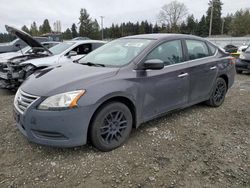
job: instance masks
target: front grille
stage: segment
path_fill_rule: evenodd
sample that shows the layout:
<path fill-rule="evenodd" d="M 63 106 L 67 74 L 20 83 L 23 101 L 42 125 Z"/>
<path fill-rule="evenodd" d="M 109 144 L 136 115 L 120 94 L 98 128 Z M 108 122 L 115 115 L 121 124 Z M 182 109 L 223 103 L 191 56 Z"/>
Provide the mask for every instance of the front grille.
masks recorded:
<path fill-rule="evenodd" d="M 14 102 L 14 104 L 16 108 L 19 112 L 23 114 L 35 101 L 39 99 L 39 97 L 37 96 L 31 95 L 24 92 L 19 89 L 16 94 Z"/>

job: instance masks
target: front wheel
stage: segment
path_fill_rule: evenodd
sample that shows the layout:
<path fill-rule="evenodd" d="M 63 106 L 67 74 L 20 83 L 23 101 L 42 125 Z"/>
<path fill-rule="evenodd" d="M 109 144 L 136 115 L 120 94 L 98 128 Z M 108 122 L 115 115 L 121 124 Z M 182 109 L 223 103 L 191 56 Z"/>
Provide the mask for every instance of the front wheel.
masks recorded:
<path fill-rule="evenodd" d="M 131 112 L 128 107 L 124 104 L 119 102 L 113 102 L 105 105 L 99 110 L 98 110 L 90 127 L 90 139 L 93 145 L 98 149 L 102 151 L 110 151 L 122 145 L 126 140 L 129 136 L 132 129 L 132 126 L 133 120 Z"/>
<path fill-rule="evenodd" d="M 214 107 L 218 107 L 224 102 L 227 91 L 227 85 L 224 79 L 222 78 L 217 78 L 213 88 L 213 91 L 209 99 L 205 102 L 210 106 Z"/>

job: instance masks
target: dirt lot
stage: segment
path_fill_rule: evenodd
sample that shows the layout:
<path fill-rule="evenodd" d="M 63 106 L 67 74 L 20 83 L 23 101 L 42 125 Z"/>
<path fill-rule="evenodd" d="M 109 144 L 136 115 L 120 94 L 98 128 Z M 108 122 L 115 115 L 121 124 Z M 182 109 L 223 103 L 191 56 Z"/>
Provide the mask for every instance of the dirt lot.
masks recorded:
<path fill-rule="evenodd" d="M 69 149 L 58 149 L 40 146 L 28 142 L 15 127 L 12 115 L 12 108 L 13 94 L 0 91 L 0 187 L 125 187 L 221 187 L 250 187 L 250 74 L 246 75 L 237 75 L 236 81 L 233 88 L 229 92 L 223 106 L 218 108 L 211 108 L 201 104 L 168 115 L 145 124 L 133 133 L 124 146 L 109 153 L 100 153 L 90 146 L 86 146 Z"/>

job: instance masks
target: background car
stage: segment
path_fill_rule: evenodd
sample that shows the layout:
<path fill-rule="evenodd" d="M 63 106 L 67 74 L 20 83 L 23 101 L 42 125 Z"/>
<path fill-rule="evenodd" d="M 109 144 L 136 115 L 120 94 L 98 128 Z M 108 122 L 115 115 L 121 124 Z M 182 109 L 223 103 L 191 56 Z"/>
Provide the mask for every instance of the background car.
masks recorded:
<path fill-rule="evenodd" d="M 9 52 L 0 54 L 0 63 L 4 61 L 10 60 L 12 58 L 20 56 L 27 54 L 32 54 L 32 48 L 34 47 L 32 47 L 28 45 L 29 46 L 27 46 L 16 52 Z M 61 42 L 48 41 L 50 42 L 41 42 L 42 45 L 48 49 L 60 43 Z"/>
<path fill-rule="evenodd" d="M 12 41 L 13 42 L 5 43 L 0 43 L 0 53 L 13 52 L 19 51 L 21 49 L 27 46 L 28 45 L 27 41 L 25 41 L 17 35 L 13 33 L 13 31 L 12 27 L 10 27 L 6 25 L 6 29 L 10 34 L 14 34 L 18 38 Z M 35 40 L 39 42 L 48 42 L 49 40 L 48 38 L 44 37 L 33 37 L 33 40 Z"/>
<path fill-rule="evenodd" d="M 7 89 L 14 89 L 18 88 L 23 81 L 29 76 L 39 69 L 41 69 L 58 64 L 63 63 L 71 62 L 79 59 L 93 50 L 99 47 L 106 42 L 100 41 L 91 40 L 79 41 L 69 41 L 61 43 L 49 49 L 45 47 L 40 43 L 32 38 L 29 34 L 12 27 L 8 27 L 9 32 L 15 35 L 20 38 L 32 47 L 32 53 L 24 54 L 20 56 L 15 57 L 3 60 L 0 63 L 0 87 Z"/>
<path fill-rule="evenodd" d="M 230 44 L 229 44 L 224 47 L 224 48 L 226 52 L 231 53 L 236 53 L 238 49 L 238 47 L 234 45 Z"/>
<path fill-rule="evenodd" d="M 249 46 L 244 50 L 242 51 L 239 57 L 236 61 L 236 69 L 237 73 L 241 74 L 244 70 L 245 71 L 249 72 L 250 70 L 250 46 Z"/>
<path fill-rule="evenodd" d="M 15 96 L 14 107 L 14 115 L 18 128 L 30 141 L 40 144 L 61 147 L 72 147 L 86 144 L 88 139 L 94 146 L 102 151 L 109 151 L 122 145 L 128 137 L 133 127 L 137 127 L 144 122 L 151 120 L 173 110 L 184 108 L 205 101 L 209 106 L 218 107 L 223 103 L 227 92 L 234 82 L 235 70 L 234 58 L 209 42 L 199 37 L 176 34 L 148 34 L 127 37 L 112 41 L 92 52 L 76 63 L 50 67 L 37 72 L 30 76 L 22 85 Z"/>

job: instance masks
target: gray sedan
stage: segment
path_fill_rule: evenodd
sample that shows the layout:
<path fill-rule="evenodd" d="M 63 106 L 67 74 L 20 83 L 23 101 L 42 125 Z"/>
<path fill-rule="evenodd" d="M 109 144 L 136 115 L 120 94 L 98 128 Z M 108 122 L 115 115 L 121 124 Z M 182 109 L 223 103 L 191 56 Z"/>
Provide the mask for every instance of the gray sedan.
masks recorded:
<path fill-rule="evenodd" d="M 180 109 L 205 101 L 209 106 L 218 107 L 223 103 L 227 92 L 234 82 L 235 70 L 235 60 L 217 47 L 202 38 L 187 35 L 169 34 L 151 34 L 126 37 L 111 42 L 90 53 L 78 62 L 51 67 L 37 72 L 27 79 L 17 92 L 14 103 L 14 115 L 18 128 L 30 141 L 40 144 L 61 147 L 72 147 L 86 144 L 88 139 L 96 148 L 102 151 L 109 151 L 122 145 L 128 137 L 133 127 L 136 128 L 143 123 L 165 114 L 173 110 Z"/>

